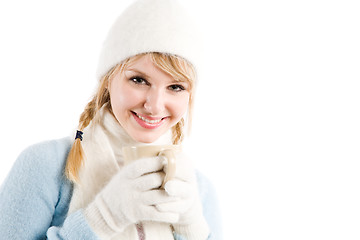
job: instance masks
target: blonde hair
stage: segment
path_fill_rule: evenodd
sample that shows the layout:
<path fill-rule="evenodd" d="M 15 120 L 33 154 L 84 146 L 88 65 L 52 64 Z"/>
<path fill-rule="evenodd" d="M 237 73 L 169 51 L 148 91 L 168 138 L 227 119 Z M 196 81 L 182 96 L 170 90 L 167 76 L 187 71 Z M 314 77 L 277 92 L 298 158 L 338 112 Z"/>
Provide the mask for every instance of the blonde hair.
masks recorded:
<path fill-rule="evenodd" d="M 84 110 L 80 116 L 78 130 L 83 131 L 91 122 L 95 123 L 99 121 L 99 115 L 97 114 L 102 107 L 106 107 L 111 113 L 110 95 L 107 87 L 109 82 L 113 76 L 120 72 L 124 71 L 128 65 L 136 61 L 145 55 L 149 55 L 153 63 L 165 72 L 169 74 L 177 81 L 187 81 L 189 84 L 189 91 L 190 93 L 187 120 L 188 130 L 190 130 L 193 106 L 193 98 L 195 85 L 196 75 L 194 67 L 185 60 L 179 57 L 172 55 L 160 53 L 146 53 L 131 57 L 109 70 L 101 79 L 98 89 L 95 95 L 92 99 L 86 106 Z M 81 139 L 76 138 L 68 155 L 65 171 L 67 178 L 74 182 L 79 182 L 78 175 L 79 171 L 85 157 L 81 143 Z M 172 127 L 172 140 L 173 144 L 178 144 L 182 142 L 184 134 L 185 121 L 183 117 L 176 125 Z"/>

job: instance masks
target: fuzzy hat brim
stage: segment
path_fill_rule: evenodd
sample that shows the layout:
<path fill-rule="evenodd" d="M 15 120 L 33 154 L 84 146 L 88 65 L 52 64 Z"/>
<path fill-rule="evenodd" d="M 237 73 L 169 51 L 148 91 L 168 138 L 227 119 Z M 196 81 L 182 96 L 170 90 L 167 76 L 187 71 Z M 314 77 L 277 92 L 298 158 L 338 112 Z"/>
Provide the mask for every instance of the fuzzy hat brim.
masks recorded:
<path fill-rule="evenodd" d="M 193 65 L 197 69 L 200 64 L 201 54 L 201 36 L 197 27 L 193 19 L 181 4 L 174 0 L 139 0 L 131 5 L 120 15 L 111 28 L 104 43 L 100 55 L 97 73 L 98 80 L 109 71 L 112 67 L 128 58 L 142 53 L 157 52 L 176 55 L 185 59 Z"/>

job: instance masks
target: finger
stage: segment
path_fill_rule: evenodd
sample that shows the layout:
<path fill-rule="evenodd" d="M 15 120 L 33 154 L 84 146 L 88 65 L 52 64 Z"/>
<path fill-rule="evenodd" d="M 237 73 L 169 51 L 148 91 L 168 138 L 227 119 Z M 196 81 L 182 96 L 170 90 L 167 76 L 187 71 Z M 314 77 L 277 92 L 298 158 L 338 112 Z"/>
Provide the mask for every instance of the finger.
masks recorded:
<path fill-rule="evenodd" d="M 164 190 L 156 189 L 158 190 L 153 190 L 145 192 L 144 191 L 141 195 L 141 198 L 144 204 L 147 205 L 155 205 L 163 203 L 176 202 L 174 201 L 180 200 L 176 197 L 173 197 L 168 195 Z"/>
<path fill-rule="evenodd" d="M 155 205 L 158 211 L 163 212 L 169 212 L 181 214 L 186 212 L 189 210 L 193 203 L 194 202 L 193 199 L 186 199 L 184 200 L 180 200 L 173 202 L 162 203 L 160 204 Z"/>
<path fill-rule="evenodd" d="M 175 213 L 167 212 L 160 212 L 153 206 L 147 206 L 143 208 L 143 212 L 144 214 L 142 218 L 143 221 L 154 221 L 159 222 L 174 223 L 178 222 L 179 218 L 179 214 Z"/>
<path fill-rule="evenodd" d="M 126 166 L 128 173 L 127 172 L 129 178 L 135 178 L 139 177 L 148 173 L 155 172 L 159 171 L 163 169 L 163 164 L 160 158 L 158 157 L 153 157 L 151 158 L 145 158 L 137 160 L 133 162 Z"/>
<path fill-rule="evenodd" d="M 176 157 L 176 172 L 175 177 L 184 181 L 194 181 L 195 179 L 195 171 L 191 161 L 188 157 L 183 154 L 178 154 Z"/>
<path fill-rule="evenodd" d="M 153 172 L 155 173 L 150 173 L 139 177 L 135 179 L 134 180 L 134 185 L 139 191 L 143 192 L 148 191 L 154 189 L 158 189 L 162 185 L 164 177 L 165 174 L 162 172 Z"/>
<path fill-rule="evenodd" d="M 197 192 L 193 190 L 195 188 L 192 183 L 185 182 L 177 179 L 175 179 L 167 182 L 164 187 L 166 192 L 171 196 L 182 198 L 188 198 L 194 194 Z"/>

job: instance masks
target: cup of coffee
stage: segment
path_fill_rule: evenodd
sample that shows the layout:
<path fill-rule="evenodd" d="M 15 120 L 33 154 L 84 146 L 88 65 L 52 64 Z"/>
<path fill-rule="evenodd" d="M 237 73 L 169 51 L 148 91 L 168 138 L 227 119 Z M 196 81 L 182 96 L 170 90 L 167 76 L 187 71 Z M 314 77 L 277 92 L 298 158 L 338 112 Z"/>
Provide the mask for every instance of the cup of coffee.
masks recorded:
<path fill-rule="evenodd" d="M 139 146 L 123 147 L 124 164 L 126 165 L 136 160 L 143 158 L 154 157 L 158 156 L 162 157 L 162 159 L 166 160 L 167 165 L 166 166 L 166 173 L 161 187 L 162 189 L 167 182 L 175 177 L 176 169 L 176 154 L 181 151 L 181 145 L 141 145 Z"/>

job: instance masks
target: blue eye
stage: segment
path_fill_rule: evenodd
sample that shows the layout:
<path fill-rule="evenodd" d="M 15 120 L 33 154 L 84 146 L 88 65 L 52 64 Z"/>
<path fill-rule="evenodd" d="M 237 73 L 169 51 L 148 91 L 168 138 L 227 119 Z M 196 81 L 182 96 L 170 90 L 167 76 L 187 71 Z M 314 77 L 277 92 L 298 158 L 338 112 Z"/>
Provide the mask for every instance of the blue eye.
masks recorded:
<path fill-rule="evenodd" d="M 177 84 L 173 85 L 172 85 L 168 87 L 171 91 L 178 92 L 184 91 L 186 90 L 184 86 Z"/>

